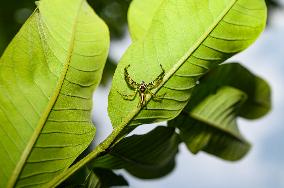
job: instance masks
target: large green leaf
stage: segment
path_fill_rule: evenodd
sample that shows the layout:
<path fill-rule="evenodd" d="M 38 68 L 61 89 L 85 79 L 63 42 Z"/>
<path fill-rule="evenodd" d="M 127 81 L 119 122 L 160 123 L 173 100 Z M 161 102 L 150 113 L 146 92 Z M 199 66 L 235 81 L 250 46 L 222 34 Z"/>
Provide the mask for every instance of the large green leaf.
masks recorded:
<path fill-rule="evenodd" d="M 151 25 L 152 20 L 155 14 L 159 7 L 163 2 L 165 0 L 133 0 L 130 5 L 129 9 L 128 10 L 128 21 L 129 29 L 131 36 L 132 40 L 137 40 L 143 37 L 144 36 Z"/>
<path fill-rule="evenodd" d="M 212 67 L 222 62 L 233 55 L 245 49 L 254 41 L 264 28 L 266 17 L 266 7 L 263 0 L 202 0 L 198 1 L 184 0 L 177 1 L 173 0 L 165 0 L 159 7 L 155 14 L 147 33 L 140 39 L 135 42 L 130 46 L 118 65 L 115 73 L 109 98 L 109 104 L 108 109 L 111 120 L 114 127 L 122 127 L 128 125 L 138 125 L 144 123 L 150 123 L 168 120 L 174 118 L 180 113 L 187 103 L 190 97 L 191 92 L 195 85 L 197 80 Z M 143 108 L 139 105 L 139 95 L 133 101 L 125 100 L 121 94 L 126 95 L 134 94 L 134 90 L 129 88 L 124 77 L 124 70 L 129 64 L 130 66 L 128 70 L 131 78 L 135 81 L 139 83 L 143 80 L 148 83 L 154 80 L 161 72 L 160 64 L 165 68 L 165 74 L 163 80 L 151 93 L 162 96 L 162 101 L 159 102 L 152 100 L 152 96 L 148 94 L 146 98 L 147 108 Z M 147 15 L 147 9 L 144 14 Z"/>
<path fill-rule="evenodd" d="M 175 157 L 178 151 L 178 146 L 180 142 L 178 136 L 175 132 L 175 128 L 163 127 L 158 127 L 150 132 L 144 135 L 134 135 L 126 138 L 122 140 L 116 145 L 105 155 L 99 158 L 92 162 L 92 167 L 95 167 L 111 169 L 126 169 L 130 173 L 140 178 L 147 178 L 145 179 L 157 178 L 165 175 L 172 171 L 175 165 Z"/>
<path fill-rule="evenodd" d="M 188 147 L 194 154 L 202 150 L 227 160 L 237 160 L 243 157 L 249 150 L 250 146 L 240 133 L 235 119 L 239 116 L 251 118 L 258 118 L 264 115 L 269 111 L 271 104 L 270 93 L 270 89 L 267 83 L 262 79 L 253 74 L 239 64 L 235 63 L 231 63 L 222 65 L 211 71 L 201 79 L 201 84 L 196 87 L 194 91 L 191 99 L 184 111 L 176 119 L 169 122 L 169 126 L 174 126 L 179 128 L 181 137 Z"/>
<path fill-rule="evenodd" d="M 84 0 L 43 0 L 37 3 L 38 7 L 10 44 L 1 58 L 0 67 L 0 164 L 0 187 L 22 187 L 26 186 L 33 187 L 42 186 L 70 166 L 77 156 L 87 147 L 94 137 L 95 129 L 91 122 L 92 94 L 100 81 L 109 45 L 109 37 L 107 27 L 98 17 Z"/>

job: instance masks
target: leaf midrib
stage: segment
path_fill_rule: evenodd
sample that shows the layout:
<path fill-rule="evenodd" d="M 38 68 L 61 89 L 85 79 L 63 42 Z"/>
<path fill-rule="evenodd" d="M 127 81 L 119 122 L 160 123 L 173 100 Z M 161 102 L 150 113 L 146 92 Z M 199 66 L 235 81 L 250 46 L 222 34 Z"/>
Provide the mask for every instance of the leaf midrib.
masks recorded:
<path fill-rule="evenodd" d="M 68 71 L 69 66 L 71 62 L 72 54 L 74 49 L 75 37 L 77 22 L 78 17 L 83 4 L 84 0 L 81 0 L 81 2 L 79 6 L 78 5 L 78 10 L 74 20 L 74 24 L 72 29 L 72 33 L 70 41 L 70 45 L 68 51 L 66 62 L 64 65 L 61 75 L 57 83 L 54 93 L 50 99 L 48 103 L 46 108 L 42 114 L 41 118 L 39 119 L 38 124 L 27 145 L 21 156 L 21 157 L 14 170 L 11 176 L 7 185 L 7 187 L 14 187 L 22 171 L 26 161 L 28 158 L 41 132 L 55 103 L 57 100 L 63 85 L 66 76 Z M 35 10 L 39 17 L 37 24 L 41 21 L 42 21 L 40 16 L 41 16 L 38 6 Z M 31 16 L 35 15 L 37 14 L 34 14 Z"/>
<path fill-rule="evenodd" d="M 186 52 L 184 56 L 182 56 L 178 62 L 166 73 L 164 78 L 160 85 L 160 86 L 153 90 L 153 93 L 156 94 L 163 86 L 175 73 L 191 56 L 198 48 L 207 38 L 209 35 L 218 25 L 228 13 L 232 8 L 238 0 L 234 0 L 228 7 L 228 9 L 224 9 L 224 10 L 216 20 L 218 20 L 212 24 L 213 25 L 209 27 L 208 31 L 204 33 L 192 48 L 191 48 Z M 131 112 L 129 114 L 122 123 L 117 126 L 118 127 L 124 127 L 130 124 L 134 117 L 140 114 L 138 113 L 144 109 L 140 107 L 141 108 L 137 108 Z M 146 100 L 146 105 L 151 100 L 152 96 L 148 98 Z"/>

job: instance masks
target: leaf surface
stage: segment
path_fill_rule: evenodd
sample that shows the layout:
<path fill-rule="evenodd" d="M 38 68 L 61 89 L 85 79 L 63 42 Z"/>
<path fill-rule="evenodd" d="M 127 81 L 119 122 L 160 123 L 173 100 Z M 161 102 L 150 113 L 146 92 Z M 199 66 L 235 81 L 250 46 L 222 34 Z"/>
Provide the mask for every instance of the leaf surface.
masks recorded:
<path fill-rule="evenodd" d="M 111 91 L 109 95 L 109 101 L 108 112 L 114 127 L 122 127 L 128 125 L 136 125 L 163 121 L 172 119 L 180 113 L 189 100 L 192 90 L 195 86 L 198 79 L 212 68 L 233 55 L 247 48 L 257 37 L 265 27 L 266 15 L 266 7 L 264 1 L 260 0 L 203 0 L 199 1 L 183 0 L 178 1 L 172 0 L 164 0 L 155 13 L 150 26 L 144 36 L 132 44 L 122 58 L 116 70 L 113 80 Z M 145 101 L 147 108 L 138 105 L 140 101 L 139 95 L 132 101 L 127 100 L 121 95 L 134 95 L 134 89 L 131 89 L 126 82 L 124 69 L 128 66 L 129 77 L 137 83 L 144 81 L 147 83 L 154 81 L 162 71 L 160 65 L 165 69 L 165 75 L 161 83 L 157 85 L 155 89 L 151 90 L 152 96 L 148 91 Z M 152 95 L 161 96 L 162 101 L 154 101 Z M 147 15 L 147 9 L 144 14 Z"/>
<path fill-rule="evenodd" d="M 117 174 L 110 170 L 100 168 L 91 170 L 86 166 L 82 168 L 73 175 L 68 178 L 64 183 L 59 186 L 60 187 L 65 188 L 63 187 L 74 188 L 105 188 L 113 186 L 127 186 L 128 182 L 125 180 L 123 176 Z"/>
<path fill-rule="evenodd" d="M 126 138 L 122 140 L 109 151 L 109 153 L 97 159 L 92 162 L 92 167 L 95 167 L 111 169 L 126 169 L 130 173 L 135 176 L 142 178 L 149 179 L 162 177 L 172 171 L 175 165 L 175 157 L 178 151 L 178 146 L 180 142 L 178 136 L 175 132 L 175 128 L 163 127 L 158 127 L 150 132 L 144 135 L 134 135 Z"/>
<path fill-rule="evenodd" d="M 107 27 L 98 17 L 84 0 L 43 0 L 37 3 L 38 7 L 7 48 L 0 60 L 0 149 L 0 187 L 37 187 L 42 186 L 48 182 L 55 176 L 65 170 L 90 143 L 94 137 L 95 129 L 91 122 L 92 93 L 100 81 L 109 45 L 109 37 Z"/>
<path fill-rule="evenodd" d="M 213 94 L 210 95 L 187 114 L 181 114 L 175 119 L 169 122 L 170 126 L 178 127 L 180 130 L 181 139 L 185 142 L 187 146 L 193 153 L 197 153 L 202 150 L 228 160 L 238 160 L 249 151 L 250 145 L 242 136 L 236 124 L 236 115 L 241 105 L 246 99 L 246 94 L 241 91 L 231 87 L 222 87 Z"/>
<path fill-rule="evenodd" d="M 223 86 L 230 86 L 234 88 L 239 89 L 247 95 L 247 99 L 239 111 L 238 116 L 248 119 L 256 119 L 260 118 L 265 115 L 270 111 L 271 107 L 271 90 L 269 84 L 265 80 L 251 72 L 239 63 L 228 63 L 217 67 L 204 76 L 200 81 L 201 83 L 196 90 L 192 99 L 189 103 L 187 107 L 187 111 L 189 111 L 203 100 L 207 96 L 211 93 L 213 93 L 217 90 Z"/>
<path fill-rule="evenodd" d="M 129 29 L 131 36 L 132 40 L 135 41 L 143 37 L 151 25 L 152 20 L 156 12 L 157 11 L 164 0 L 133 0 L 130 5 L 129 9 L 128 10 L 128 21 Z"/>
<path fill-rule="evenodd" d="M 239 116 L 251 118 L 258 118 L 264 115 L 269 111 L 271 103 L 270 94 L 270 89 L 267 83 L 262 79 L 253 74 L 239 64 L 235 63 L 231 63 L 222 65 L 206 74 L 201 80 L 201 84 L 196 87 L 194 91 L 191 99 L 184 111 L 176 118 L 168 123 L 171 126 L 178 127 L 180 130 L 181 139 L 185 142 L 190 151 L 196 153 L 202 150 L 227 160 L 238 160 L 244 156 L 249 151 L 250 147 L 249 143 L 244 139 L 239 130 L 237 125 L 236 118 Z"/>

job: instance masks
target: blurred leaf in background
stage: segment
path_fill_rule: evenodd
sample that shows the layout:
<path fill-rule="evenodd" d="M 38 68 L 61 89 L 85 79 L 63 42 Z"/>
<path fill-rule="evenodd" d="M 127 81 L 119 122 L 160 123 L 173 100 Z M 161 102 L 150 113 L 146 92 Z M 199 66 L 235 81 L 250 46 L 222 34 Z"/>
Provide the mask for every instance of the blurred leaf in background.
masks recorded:
<path fill-rule="evenodd" d="M 11 0 L 9 1 L 0 1 L 0 51 L 1 57 L 4 50 L 8 44 L 12 39 L 26 20 L 28 18 L 35 8 L 35 4 L 33 0 L 20 0 L 22 1 L 15 0 Z"/>
<path fill-rule="evenodd" d="M 123 37 L 126 32 L 127 15 L 127 11 L 131 0 L 88 0 L 89 4 L 93 7 L 95 11 L 106 23 L 109 27 L 112 39 L 119 39 Z"/>
<path fill-rule="evenodd" d="M 270 10 L 275 8 L 279 8 L 280 6 L 280 2 L 279 4 L 278 0 L 266 0 L 266 3 L 268 7 Z"/>

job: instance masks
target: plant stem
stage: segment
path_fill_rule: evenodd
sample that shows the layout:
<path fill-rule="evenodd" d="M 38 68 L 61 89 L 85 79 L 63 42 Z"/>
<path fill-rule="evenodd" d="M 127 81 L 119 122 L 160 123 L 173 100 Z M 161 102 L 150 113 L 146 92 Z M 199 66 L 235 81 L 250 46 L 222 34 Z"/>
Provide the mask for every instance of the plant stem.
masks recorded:
<path fill-rule="evenodd" d="M 101 143 L 90 153 L 85 157 L 75 164 L 62 173 L 57 176 L 48 184 L 47 183 L 47 187 L 55 187 L 59 185 L 78 170 L 92 160 L 102 153 L 107 149 L 108 149 L 119 134 L 123 129 L 126 126 L 121 126 L 123 127 L 118 127 L 115 129 L 113 131 L 105 140 Z"/>

